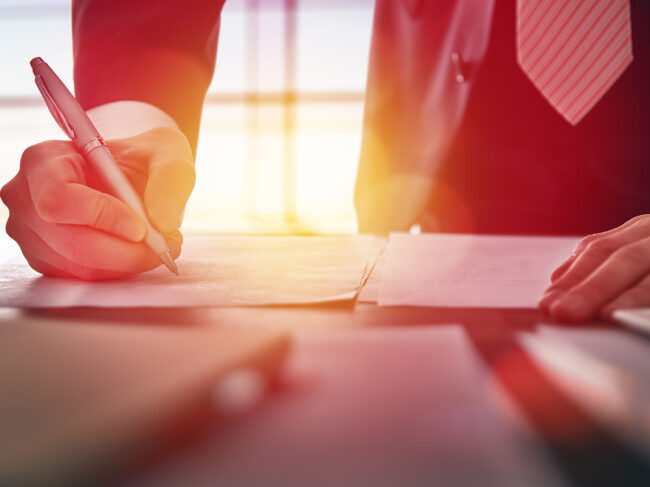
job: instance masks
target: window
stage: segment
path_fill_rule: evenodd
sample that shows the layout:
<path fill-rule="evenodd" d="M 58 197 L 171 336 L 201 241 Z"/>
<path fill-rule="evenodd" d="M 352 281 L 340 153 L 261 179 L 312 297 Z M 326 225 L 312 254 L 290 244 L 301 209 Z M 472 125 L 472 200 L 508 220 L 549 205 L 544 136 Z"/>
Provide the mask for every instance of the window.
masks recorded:
<path fill-rule="evenodd" d="M 362 115 L 373 7 L 373 0 L 228 0 L 223 11 L 216 71 L 205 104 L 197 157 L 197 183 L 185 213 L 184 229 L 249 233 L 352 233 L 356 227 L 352 196 L 361 136 Z M 37 54 L 47 60 L 70 87 L 72 68 L 69 1 L 15 1 L 0 2 L 0 42 L 13 48 L 3 56 L 5 73 L 11 73 L 0 78 L 0 176 L 3 183 L 16 172 L 22 150 L 33 143 L 50 138 L 63 138 L 35 89 L 28 61 Z M 0 218 L 7 218 L 3 207 Z"/>

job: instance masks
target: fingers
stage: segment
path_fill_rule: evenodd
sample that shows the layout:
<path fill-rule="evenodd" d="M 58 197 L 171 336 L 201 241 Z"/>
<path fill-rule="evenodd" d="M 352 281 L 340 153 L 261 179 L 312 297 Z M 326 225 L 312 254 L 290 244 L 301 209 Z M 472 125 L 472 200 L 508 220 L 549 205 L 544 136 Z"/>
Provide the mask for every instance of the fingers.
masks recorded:
<path fill-rule="evenodd" d="M 23 154 L 19 172 L 0 192 L 3 201 L 9 209 L 7 233 L 18 242 L 25 257 L 33 268 L 46 275 L 94 280 L 119 278 L 148 270 L 161 265 L 160 258 L 143 243 L 146 230 L 141 217 L 118 199 L 97 189 L 101 187 L 94 179 L 96 175 L 70 142 L 49 141 L 28 148 Z M 150 172 L 155 175 L 153 189 L 180 201 L 178 212 L 182 210 L 194 180 L 191 152 L 185 138 L 177 131 L 170 131 L 175 136 L 153 131 L 147 135 L 127 139 L 122 152 L 132 155 L 128 169 L 135 179 L 139 178 L 143 189 Z M 181 237 L 175 227 L 169 233 L 168 244 L 174 259 L 180 255 Z M 177 187 L 171 184 L 171 179 L 179 183 Z"/>
<path fill-rule="evenodd" d="M 46 262 L 39 259 L 28 253 L 22 253 L 30 266 L 37 272 L 45 276 L 51 277 L 66 278 L 71 279 L 80 278 L 79 276 L 68 273 L 52 266 Z"/>
<path fill-rule="evenodd" d="M 147 271 L 160 265 L 160 259 L 146 244 L 129 242 L 109 234 L 97 231 L 87 227 L 59 225 L 44 223 L 35 229 L 39 234 L 44 235 L 44 241 L 56 252 L 65 258 L 83 267 L 101 270 L 110 270 L 120 273 L 137 273 Z M 180 244 L 173 244 L 170 249 L 173 258 L 177 258 L 180 253 Z M 47 229 L 42 227 L 47 225 Z"/>
<path fill-rule="evenodd" d="M 617 242 L 613 240 L 601 239 L 591 243 L 569 263 L 568 269 L 558 278 L 553 283 L 546 292 L 547 295 L 551 293 L 565 291 L 570 289 L 586 278 L 614 252 L 618 247 Z M 540 304 L 541 305 L 545 304 L 544 298 Z"/>
<path fill-rule="evenodd" d="M 588 236 L 580 241 L 570 258 L 555 270 L 552 277 L 552 285 L 547 289 L 539 303 L 541 309 L 551 314 L 554 318 L 565 321 L 578 321 L 590 319 L 600 311 L 607 313 L 626 304 L 649 305 L 650 301 L 642 284 L 650 272 L 650 215 L 639 215 L 613 230 Z"/>
<path fill-rule="evenodd" d="M 558 280 L 571 266 L 575 260 L 577 255 L 574 250 L 574 253 L 565 261 L 553 271 L 550 278 L 552 283 Z"/>
<path fill-rule="evenodd" d="M 103 252 L 90 259 L 91 254 L 84 259 L 84 264 L 75 261 L 56 251 L 28 226 L 16 222 L 16 218 L 11 218 L 7 224 L 7 233 L 16 240 L 22 242 L 21 249 L 30 266 L 42 274 L 57 277 L 73 277 L 88 281 L 93 281 L 124 278 L 135 273 L 142 272 L 156 267 L 161 264 L 160 259 L 147 248 L 143 249 L 144 253 L 151 254 L 145 258 L 141 259 L 138 254 L 140 250 L 130 250 L 126 252 L 126 258 L 118 263 L 109 259 L 117 257 L 108 252 L 108 256 Z M 180 253 L 181 236 L 172 236 L 168 240 L 173 259 L 177 259 Z M 125 244 L 134 247 L 141 247 L 144 245 L 125 242 Z M 88 230 L 102 236 L 107 236 L 100 232 Z M 129 268 L 129 259 L 139 259 L 131 263 Z M 88 240 L 86 236 L 78 237 L 79 239 Z M 75 238 L 73 233 L 69 238 Z"/>
<path fill-rule="evenodd" d="M 540 309 L 548 311 L 552 303 L 568 290 L 584 280 L 616 251 L 645 237 L 650 234 L 650 219 L 642 215 L 611 231 L 586 237 L 579 243 L 571 257 L 554 272 L 555 280 L 552 279 L 552 285 L 547 289 L 539 303 Z"/>
<path fill-rule="evenodd" d="M 30 205 L 30 199 L 25 183 L 21 184 L 22 178 L 19 174 L 3 191 L 3 197 L 11 201 L 12 210 L 7 225 L 7 233 L 19 243 L 26 257 L 36 263 L 35 258 L 48 264 L 52 267 L 85 280 L 111 279 L 149 270 L 160 265 L 160 258 L 143 243 L 133 243 L 87 226 L 52 223 L 44 220 L 39 217 L 34 207 Z M 172 255 L 176 259 L 180 253 L 181 238 L 177 231 L 168 241 Z M 54 270 L 38 265 L 35 269 L 48 275 L 60 275 Z"/>
<path fill-rule="evenodd" d="M 64 183 L 58 188 L 60 196 L 56 201 L 49 192 L 54 192 L 57 188 L 53 185 L 47 190 L 32 196 L 36 211 L 43 220 L 51 223 L 83 225 L 103 231 L 133 242 L 139 242 L 143 240 L 146 230 L 144 223 L 138 214 L 117 198 L 76 183 Z"/>
<path fill-rule="evenodd" d="M 580 254 L 596 241 L 604 239 L 608 237 L 612 237 L 627 230 L 631 227 L 635 227 L 635 232 L 629 234 L 629 241 L 631 241 L 636 233 L 644 234 L 642 233 L 648 229 L 648 223 L 646 215 L 640 215 L 629 220 L 618 227 L 607 231 L 586 236 L 580 240 L 569 258 L 554 270 L 551 276 L 551 282 L 553 283 L 563 276 L 575 261 Z"/>
<path fill-rule="evenodd" d="M 646 238 L 617 250 L 589 275 L 553 301 L 549 307 L 550 314 L 558 319 L 565 321 L 576 321 L 585 320 L 595 316 L 602 307 L 628 289 L 633 287 L 650 272 L 650 238 Z"/>
<path fill-rule="evenodd" d="M 10 219 L 7 225 L 7 233 L 15 239 L 19 239 L 24 243 L 20 246 L 23 254 L 31 267 L 41 274 L 52 277 L 73 278 L 89 281 L 94 281 L 123 278 L 130 274 L 84 267 L 65 258 L 51 249 L 35 232 L 25 225 L 12 223 L 16 219 Z"/>
<path fill-rule="evenodd" d="M 191 149 L 186 138 L 176 131 L 159 131 L 153 135 L 165 139 L 168 146 L 167 150 L 154 152 L 150 158 L 149 175 L 144 195 L 145 208 L 154 225 L 162 232 L 170 232 L 179 228 L 185 206 L 194 186 L 195 180 L 195 173 Z"/>
<path fill-rule="evenodd" d="M 49 158 L 46 163 L 36 165 L 25 175 L 34 207 L 40 218 L 51 223 L 84 225 L 104 231 L 134 242 L 142 241 L 146 232 L 146 227 L 138 214 L 124 203 L 113 196 L 100 192 L 82 184 L 79 167 L 86 163 L 77 152 L 67 152 Z"/>
<path fill-rule="evenodd" d="M 194 185 L 195 179 L 194 167 L 189 161 L 181 159 L 165 158 L 159 155 L 152 163 L 144 196 L 145 207 L 152 223 L 162 232 L 170 232 L 180 227 L 183 212 Z"/>
<path fill-rule="evenodd" d="M 601 314 L 606 319 L 612 319 L 613 312 L 619 309 L 622 309 L 648 306 L 650 303 L 650 275 L 648 275 L 637 284 L 622 293 L 615 299 L 604 307 Z"/>
<path fill-rule="evenodd" d="M 143 193 L 144 204 L 151 222 L 163 233 L 169 233 L 179 228 L 184 209 L 195 182 L 195 175 L 192 152 L 189 143 L 182 133 L 173 129 L 161 127 L 131 138 L 115 140 L 108 143 L 110 149 L 125 172 Z M 144 171 L 147 175 L 146 185 L 142 188 L 140 175 Z"/>

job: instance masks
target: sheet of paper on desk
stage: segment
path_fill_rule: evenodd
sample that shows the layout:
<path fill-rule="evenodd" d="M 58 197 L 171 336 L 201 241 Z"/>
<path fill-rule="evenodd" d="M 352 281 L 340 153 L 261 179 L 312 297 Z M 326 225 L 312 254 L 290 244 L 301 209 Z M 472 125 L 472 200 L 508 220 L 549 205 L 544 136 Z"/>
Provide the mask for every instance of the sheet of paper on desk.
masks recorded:
<path fill-rule="evenodd" d="M 570 255 L 577 242 L 578 238 L 520 237 L 435 234 L 414 235 L 397 233 L 390 235 L 378 300 L 379 306 L 402 305 L 441 307 L 489 307 L 512 308 L 535 307 L 544 290 L 548 286 L 550 273 Z"/>
<path fill-rule="evenodd" d="M 535 336 L 548 342 L 561 343 L 572 346 L 584 353 L 637 377 L 641 381 L 646 383 L 650 393 L 650 342 L 641 335 L 630 333 L 623 329 L 610 328 L 568 327 L 557 325 L 540 325 Z"/>
<path fill-rule="evenodd" d="M 650 407 L 650 343 L 641 336 L 624 330 L 611 328 L 570 327 L 549 325 L 542 325 L 533 333 L 525 332 L 519 334 L 518 341 L 528 354 L 569 397 L 619 437 L 637 447 L 650 458 Z"/>
<path fill-rule="evenodd" d="M 5 261 L 0 269 L 0 306 L 39 307 L 98 306 L 102 307 L 191 306 L 232 306 L 318 303 L 354 299 L 372 267 L 374 237 L 364 236 L 322 237 L 193 236 L 186 237 L 181 257 L 178 262 L 180 276 L 174 276 L 162 267 L 126 280 L 90 283 L 64 279 L 42 278 L 30 269 L 21 257 Z"/>

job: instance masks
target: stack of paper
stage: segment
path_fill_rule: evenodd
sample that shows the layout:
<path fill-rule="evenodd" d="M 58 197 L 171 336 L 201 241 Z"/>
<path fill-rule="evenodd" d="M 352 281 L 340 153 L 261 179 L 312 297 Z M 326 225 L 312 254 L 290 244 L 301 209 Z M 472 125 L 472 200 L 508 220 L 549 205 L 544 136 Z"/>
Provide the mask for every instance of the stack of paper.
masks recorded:
<path fill-rule="evenodd" d="M 229 306 L 299 304 L 318 303 L 354 299 L 372 269 L 376 255 L 375 238 L 367 236 L 317 237 L 189 236 L 185 241 L 182 255 L 178 262 L 180 276 L 175 276 L 163 267 L 125 280 L 90 283 L 73 280 L 41 277 L 30 269 L 20 256 L 6 261 L 0 267 L 0 306 L 39 307 L 95 306 L 118 307 L 165 306 L 169 307 L 192 306 Z"/>

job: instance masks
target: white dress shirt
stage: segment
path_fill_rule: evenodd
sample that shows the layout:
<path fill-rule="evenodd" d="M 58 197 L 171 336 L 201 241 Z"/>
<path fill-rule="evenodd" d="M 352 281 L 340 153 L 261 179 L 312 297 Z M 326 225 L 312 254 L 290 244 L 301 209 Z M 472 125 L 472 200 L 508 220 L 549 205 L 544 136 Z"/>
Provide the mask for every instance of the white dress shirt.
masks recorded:
<path fill-rule="evenodd" d="M 133 136 L 144 132 L 153 128 L 163 126 L 180 130 L 177 124 L 171 116 L 156 106 L 144 102 L 131 100 L 125 100 L 105 104 L 92 108 L 87 111 L 88 116 L 95 125 L 104 139 L 108 140 Z"/>

